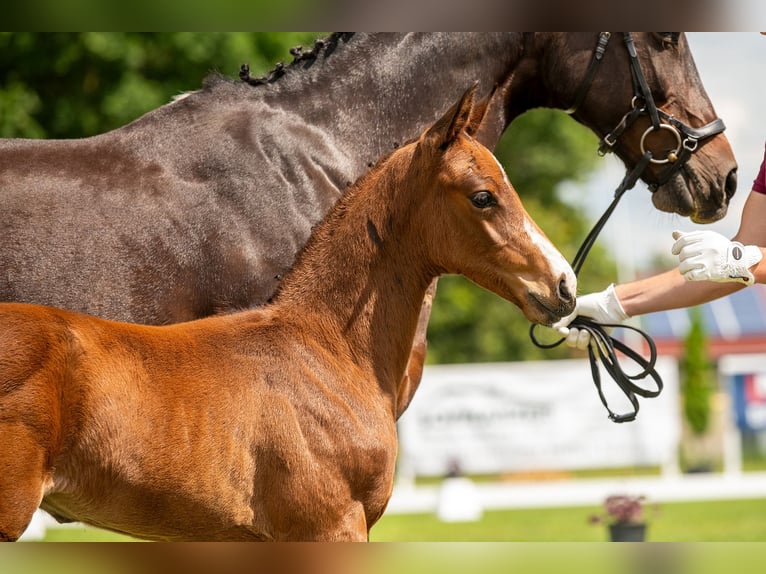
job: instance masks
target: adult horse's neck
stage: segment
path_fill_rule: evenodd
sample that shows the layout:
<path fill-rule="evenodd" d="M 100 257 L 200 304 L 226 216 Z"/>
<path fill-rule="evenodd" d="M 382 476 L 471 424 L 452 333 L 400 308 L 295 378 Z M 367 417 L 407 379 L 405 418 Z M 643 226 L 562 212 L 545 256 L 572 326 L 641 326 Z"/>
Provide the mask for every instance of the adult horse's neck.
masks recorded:
<path fill-rule="evenodd" d="M 268 86 L 269 95 L 264 96 L 271 103 L 289 107 L 313 126 L 332 126 L 331 131 L 342 130 L 341 143 L 358 156 L 362 165 L 374 161 L 383 153 L 419 133 L 449 107 L 464 90 L 478 80 L 481 94 L 487 94 L 495 87 L 507 84 L 524 52 L 524 36 L 519 33 L 357 33 L 348 38 L 340 37 L 333 49 L 322 52 L 310 66 L 297 62 L 278 80 Z M 491 149 L 512 118 L 525 110 L 517 106 L 508 109 L 510 94 L 505 94 L 495 141 L 482 142 Z M 525 105 L 535 105 L 525 96 Z"/>
<path fill-rule="evenodd" d="M 276 310 L 323 346 L 339 356 L 351 356 L 360 368 L 371 373 L 391 399 L 395 414 L 397 396 L 412 345 L 423 299 L 431 280 L 439 274 L 422 251 L 413 223 L 426 218 L 411 207 L 418 195 L 376 168 L 347 192 L 315 232 L 293 268 L 283 281 L 274 303 Z M 411 154 L 400 153 L 386 161 L 406 162 Z M 405 166 L 398 172 L 407 173 Z"/>

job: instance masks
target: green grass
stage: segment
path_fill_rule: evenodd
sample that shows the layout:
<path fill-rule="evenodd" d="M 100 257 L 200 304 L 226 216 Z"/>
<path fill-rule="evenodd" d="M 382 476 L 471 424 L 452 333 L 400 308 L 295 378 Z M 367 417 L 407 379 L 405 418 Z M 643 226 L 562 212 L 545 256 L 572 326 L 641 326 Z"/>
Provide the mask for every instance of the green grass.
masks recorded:
<path fill-rule="evenodd" d="M 587 519 L 600 509 L 596 507 L 572 507 L 568 508 L 523 509 L 485 512 L 482 520 L 474 523 L 442 523 L 433 514 L 385 515 L 372 529 L 371 540 L 381 542 L 452 542 L 456 541 L 557 542 L 606 542 L 606 526 L 598 524 L 590 524 Z M 648 540 L 655 542 L 731 542 L 766 541 L 766 499 L 746 500 L 650 504 L 647 510 L 649 519 Z M 128 537 L 92 528 L 52 528 L 47 531 L 45 541 L 120 541 L 133 540 Z"/>
<path fill-rule="evenodd" d="M 492 483 L 516 480 L 533 481 L 557 479 L 555 480 L 572 480 L 588 478 L 604 478 L 654 476 L 660 476 L 662 472 L 661 466 L 630 466 L 628 467 L 600 468 L 554 471 L 522 472 L 499 474 L 472 474 L 466 476 L 476 483 Z M 441 484 L 444 478 L 443 476 L 429 476 L 423 477 L 419 476 L 414 479 L 417 486 L 432 486 Z M 762 468 L 754 467 L 754 470 L 766 470 L 766 461 Z"/>
<path fill-rule="evenodd" d="M 119 542 L 123 541 L 127 542 L 136 541 L 134 538 L 105 530 L 77 524 L 77 526 L 70 526 L 59 528 L 53 527 L 47 529 L 43 541 L 48 542 Z"/>
<path fill-rule="evenodd" d="M 589 524 L 588 518 L 599 511 L 599 507 L 526 509 L 485 512 L 482 520 L 475 523 L 442 523 L 432 514 L 404 515 L 385 515 L 373 529 L 370 536 L 373 541 L 497 541 L 522 542 L 606 542 L 606 526 L 599 524 Z M 647 513 L 650 523 L 647 536 L 649 541 L 664 542 L 697 541 L 701 542 L 766 541 L 766 499 L 672 503 L 648 506 Z"/>

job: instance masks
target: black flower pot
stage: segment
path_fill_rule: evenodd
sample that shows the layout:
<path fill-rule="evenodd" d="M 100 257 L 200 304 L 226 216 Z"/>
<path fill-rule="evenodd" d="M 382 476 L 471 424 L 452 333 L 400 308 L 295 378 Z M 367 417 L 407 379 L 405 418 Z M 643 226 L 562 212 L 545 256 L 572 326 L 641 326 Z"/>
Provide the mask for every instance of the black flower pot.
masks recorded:
<path fill-rule="evenodd" d="M 610 524 L 609 526 L 610 540 L 614 542 L 641 542 L 645 540 L 646 530 L 646 524 Z"/>

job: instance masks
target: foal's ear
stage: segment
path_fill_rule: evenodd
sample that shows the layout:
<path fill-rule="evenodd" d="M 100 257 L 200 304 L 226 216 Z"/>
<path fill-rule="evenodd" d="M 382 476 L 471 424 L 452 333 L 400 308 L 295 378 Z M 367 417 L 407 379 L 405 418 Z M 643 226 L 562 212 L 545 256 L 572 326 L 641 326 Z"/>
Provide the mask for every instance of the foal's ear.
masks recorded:
<path fill-rule="evenodd" d="M 478 82 L 476 82 L 463 94 L 459 101 L 455 104 L 438 120 L 426 131 L 425 138 L 436 146 L 443 149 L 450 145 L 457 137 L 460 133 L 470 125 L 474 106 L 475 95 L 478 88 Z"/>

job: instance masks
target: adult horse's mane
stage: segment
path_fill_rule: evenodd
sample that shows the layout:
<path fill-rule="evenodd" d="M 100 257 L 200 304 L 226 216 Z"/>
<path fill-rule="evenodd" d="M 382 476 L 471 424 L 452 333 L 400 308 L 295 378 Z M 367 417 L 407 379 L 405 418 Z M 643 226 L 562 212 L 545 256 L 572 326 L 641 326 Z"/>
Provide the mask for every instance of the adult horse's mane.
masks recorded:
<path fill-rule="evenodd" d="M 321 55 L 328 57 L 333 53 L 341 41 L 346 42 L 356 33 L 342 33 L 336 32 L 325 37 L 316 39 L 312 47 L 306 50 L 301 44 L 290 49 L 293 59 L 289 64 L 279 61 L 265 75 L 258 77 L 251 76 L 249 64 L 245 63 L 241 65 L 237 80 L 219 71 L 212 72 L 202 80 L 202 92 L 212 91 L 221 86 L 234 86 L 243 84 L 255 87 L 259 87 L 274 83 L 297 69 L 300 71 L 309 69 Z M 171 104 L 182 99 L 201 90 L 193 90 L 184 92 L 172 98 Z"/>
<path fill-rule="evenodd" d="M 341 40 L 347 42 L 355 33 L 349 33 L 335 32 L 326 37 L 317 39 L 314 43 L 313 47 L 307 50 L 302 46 L 296 46 L 290 49 L 290 53 L 293 57 L 293 61 L 286 65 L 279 61 L 266 75 L 259 77 L 250 76 L 249 64 L 243 64 L 238 75 L 242 81 L 253 86 L 258 86 L 275 82 L 287 73 L 302 64 L 301 68 L 305 69 L 313 64 L 320 55 L 328 56 L 332 54 Z"/>

